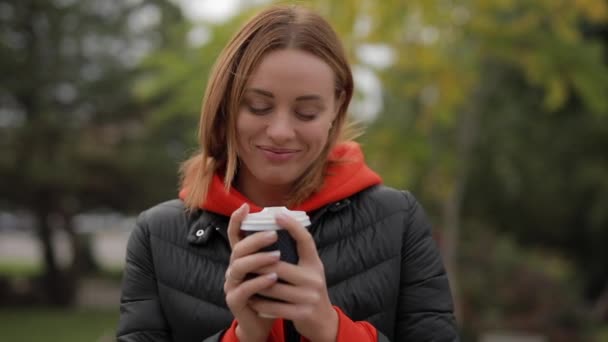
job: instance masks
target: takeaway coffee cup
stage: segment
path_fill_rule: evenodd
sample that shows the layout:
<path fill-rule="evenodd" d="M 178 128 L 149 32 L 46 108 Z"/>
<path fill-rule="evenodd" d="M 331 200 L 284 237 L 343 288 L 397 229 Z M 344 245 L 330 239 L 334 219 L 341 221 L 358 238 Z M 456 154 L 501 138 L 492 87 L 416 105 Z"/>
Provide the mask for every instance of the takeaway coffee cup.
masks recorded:
<path fill-rule="evenodd" d="M 311 222 L 305 211 L 292 211 L 284 207 L 266 207 L 261 212 L 248 214 L 241 225 L 241 230 L 247 235 L 264 231 L 277 231 L 278 237 L 277 242 L 263 249 L 263 251 L 267 251 L 280 250 L 281 254 L 281 260 L 293 264 L 297 264 L 298 260 L 297 247 L 295 242 L 286 230 L 276 224 L 275 218 L 277 214 L 282 213 L 289 215 L 305 227 L 310 226 Z"/>

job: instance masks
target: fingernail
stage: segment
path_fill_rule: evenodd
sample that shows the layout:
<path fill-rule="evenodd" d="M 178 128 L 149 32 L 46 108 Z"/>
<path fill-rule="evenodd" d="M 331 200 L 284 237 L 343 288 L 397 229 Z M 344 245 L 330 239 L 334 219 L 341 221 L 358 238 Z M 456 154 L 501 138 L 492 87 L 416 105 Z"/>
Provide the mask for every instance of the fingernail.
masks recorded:
<path fill-rule="evenodd" d="M 233 216 L 237 216 L 241 215 L 244 210 L 244 208 L 246 204 L 247 203 L 243 203 L 242 205 L 235 210 L 234 210 L 232 214 Z"/>
<path fill-rule="evenodd" d="M 245 211 L 248 206 L 248 204 L 247 203 L 243 203 L 240 207 L 239 210 L 240 212 Z"/>
<path fill-rule="evenodd" d="M 270 273 L 265 276 L 270 280 L 277 280 L 278 276 L 277 277 L 277 273 L 273 273 L 275 272 L 271 273 Z"/>
<path fill-rule="evenodd" d="M 271 256 L 276 258 L 280 258 L 281 252 L 280 250 L 274 250 L 276 251 L 272 251 L 268 253 Z"/>
<path fill-rule="evenodd" d="M 258 316 L 262 318 L 273 319 L 277 318 L 277 317 L 272 315 L 259 312 L 258 311 Z"/>

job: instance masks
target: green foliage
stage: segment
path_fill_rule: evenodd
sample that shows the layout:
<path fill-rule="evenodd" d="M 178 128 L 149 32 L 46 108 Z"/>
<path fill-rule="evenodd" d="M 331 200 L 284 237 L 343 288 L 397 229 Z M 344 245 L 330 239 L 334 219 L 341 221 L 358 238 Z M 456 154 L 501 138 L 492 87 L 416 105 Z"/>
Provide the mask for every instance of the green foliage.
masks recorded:
<path fill-rule="evenodd" d="M 140 73 L 135 68 L 142 56 L 164 46 L 168 33 L 162 30 L 181 20 L 181 12 L 170 2 L 155 0 L 129 2 L 114 0 L 102 1 L 0 1 L 0 50 L 2 54 L 0 61 L 0 178 L 4 180 L 0 188 L 0 211 L 23 209 L 35 218 L 34 227 L 41 242 L 45 279 L 62 283 L 44 285 L 45 296 L 59 304 L 70 304 L 70 292 L 72 277 L 62 276 L 51 241 L 54 229 L 65 229 L 77 254 L 73 259 L 80 262 L 86 248 L 79 248 L 72 222 L 73 215 L 89 210 L 106 209 L 134 212 L 175 195 L 176 179 L 174 171 L 177 164 L 170 148 L 171 141 L 152 139 L 146 128 L 148 119 L 145 104 L 138 102 L 130 89 Z"/>
<path fill-rule="evenodd" d="M 0 313 L 0 340 L 7 341 L 50 342 L 65 342 L 102 341 L 102 337 L 109 341 L 114 339 L 114 333 L 118 317 L 118 311 L 74 310 L 28 309 L 2 309 Z"/>
<path fill-rule="evenodd" d="M 251 15 L 247 10 L 226 23 L 213 26 L 208 24 L 181 23 L 173 32 L 174 36 L 172 40 L 174 44 L 154 54 L 149 55 L 141 64 L 142 75 L 134 85 L 136 98 L 149 106 L 150 121 L 148 127 L 150 134 L 176 138 L 187 148 L 189 153 L 197 147 L 196 129 L 200 114 L 200 109 L 208 77 L 217 57 L 231 36 L 236 32 L 238 25 Z M 209 32 L 210 38 L 206 43 L 200 46 L 192 46 L 184 37 L 193 29 L 203 29 Z"/>
<path fill-rule="evenodd" d="M 1 85 L 0 90 L 3 115 L 9 118 L 0 128 L 0 176 L 12 180 L 2 187 L 1 206 L 49 212 L 72 213 L 101 206 L 127 210 L 140 209 L 145 198 L 133 196 L 126 201 L 122 195 L 126 190 L 138 195 L 137 189 L 149 187 L 133 181 L 141 173 L 156 165 L 146 163 L 151 159 L 132 158 L 131 150 L 136 149 L 139 154 L 157 154 L 157 151 L 145 149 L 145 129 L 145 108 L 135 101 L 130 88 L 137 76 L 134 67 L 141 53 L 163 44 L 163 33 L 157 29 L 180 19 L 179 10 L 163 1 L 149 0 L 140 2 L 107 1 L 102 4 L 96 1 L 83 1 L 58 3 L 29 1 L 13 2 L 0 1 L 2 9 L 14 14 L 2 17 L 3 34 L 0 46 L 4 58 L 0 64 Z M 158 18 L 152 25 L 134 24 L 138 16 L 146 15 L 154 17 L 155 12 Z"/>
<path fill-rule="evenodd" d="M 550 341 L 573 340 L 588 340 L 592 333 L 591 314 L 584 306 L 580 289 L 581 282 L 577 278 L 573 264 L 563 257 L 539 248 L 529 250 L 521 248 L 509 235 L 495 233 L 483 226 L 469 224 L 463 237 L 460 276 L 461 281 L 463 309 L 467 318 L 463 325 L 463 332 L 473 340 L 477 339 L 480 332 L 497 331 L 532 332 L 546 336 Z"/>
<path fill-rule="evenodd" d="M 600 116 L 608 112 L 608 98 L 604 95 L 608 85 L 608 68 L 604 62 L 604 49 L 597 40 L 585 39 L 582 33 L 581 21 L 606 22 L 608 18 L 605 1 L 591 1 L 582 2 L 552 1 L 471 1 L 455 2 L 433 1 L 384 2 L 374 5 L 364 14 L 371 17 L 371 31 L 358 42 L 383 43 L 393 47 L 398 58 L 393 66 L 380 72 L 386 97 L 385 109 L 377 123 L 379 131 L 392 136 L 419 134 L 430 144 L 437 144 L 437 135 L 434 130 L 444 131 L 438 134 L 442 141 L 439 150 L 449 152 L 433 158 L 436 162 L 457 153 L 453 132 L 457 127 L 461 113 L 474 109 L 483 115 L 492 115 L 492 108 L 483 107 L 483 94 L 501 90 L 502 85 L 496 83 L 487 64 L 508 66 L 513 72 L 525 75 L 527 86 L 541 89 L 542 107 L 540 112 L 554 112 L 563 108 L 572 97 L 580 99 L 583 109 Z M 444 164 L 449 167 L 443 172 L 428 170 L 427 174 L 441 174 L 453 178 L 455 169 L 448 163 L 437 162 L 428 167 Z M 382 148 L 396 143 L 391 140 L 376 151 L 371 156 L 394 150 Z M 383 125 L 381 121 L 392 122 L 408 122 L 409 125 Z M 413 119 L 400 120 L 402 115 Z M 389 133 L 386 129 L 394 129 L 395 133 Z M 399 144 L 406 151 L 406 144 Z M 440 199 L 447 196 L 438 194 Z"/>
<path fill-rule="evenodd" d="M 494 227 L 517 235 L 520 240 L 527 244 L 544 244 L 560 250 L 579 265 L 579 272 L 587 281 L 584 288 L 594 297 L 606 283 L 605 264 L 608 257 L 602 245 L 608 238 L 608 183 L 608 164 L 605 157 L 605 150 L 608 145 L 608 118 L 581 111 L 576 102 L 570 102 L 567 107 L 550 115 L 528 115 L 529 111 L 542 113 L 542 103 L 538 100 L 540 89 L 527 89 L 511 70 L 502 70 L 501 83 L 512 85 L 493 96 L 491 106 L 495 108 L 494 115 L 485 116 L 482 121 L 478 146 L 475 151 L 476 159 L 471 176 L 476 181 L 471 184 L 467 204 L 467 215 L 493 222 Z"/>

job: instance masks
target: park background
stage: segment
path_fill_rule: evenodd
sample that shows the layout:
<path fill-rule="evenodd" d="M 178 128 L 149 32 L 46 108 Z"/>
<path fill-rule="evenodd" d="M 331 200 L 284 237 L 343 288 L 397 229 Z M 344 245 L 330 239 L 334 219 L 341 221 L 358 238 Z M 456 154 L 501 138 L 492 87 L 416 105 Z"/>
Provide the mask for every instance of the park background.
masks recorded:
<path fill-rule="evenodd" d="M 428 212 L 452 282 L 463 341 L 608 341 L 608 180 L 608 3 L 604 0 L 317 0 L 279 2 L 309 5 L 329 19 L 343 39 L 354 70 L 357 87 L 351 113 L 367 128 L 360 140 L 369 164 L 382 175 L 386 184 L 413 191 Z M 196 149 L 197 122 L 206 79 L 220 49 L 248 16 L 271 1 L 221 0 L 0 0 L 0 341 L 112 341 L 118 315 L 118 296 L 126 242 L 138 211 L 176 196 L 178 164 Z"/>

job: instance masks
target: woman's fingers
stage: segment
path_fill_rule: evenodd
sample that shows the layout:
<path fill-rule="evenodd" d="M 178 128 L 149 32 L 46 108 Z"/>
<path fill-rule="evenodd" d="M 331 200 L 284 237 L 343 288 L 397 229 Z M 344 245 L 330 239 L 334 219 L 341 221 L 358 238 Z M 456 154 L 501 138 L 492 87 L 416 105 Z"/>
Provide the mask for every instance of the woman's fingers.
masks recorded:
<path fill-rule="evenodd" d="M 320 262 L 314 240 L 312 236 L 305 227 L 304 227 L 293 218 L 288 215 L 282 214 L 278 214 L 276 217 L 276 222 L 279 226 L 288 231 L 289 235 L 296 241 L 298 255 L 300 261 L 318 263 Z"/>
<path fill-rule="evenodd" d="M 253 340 L 264 340 L 272 326 L 274 320 L 261 317 L 248 305 L 249 300 L 256 294 L 275 284 L 277 280 L 277 274 L 273 272 L 264 273 L 258 272 L 260 268 L 266 267 L 280 260 L 280 255 L 278 251 L 270 252 L 258 252 L 277 241 L 277 233 L 274 231 L 254 234 L 244 237 L 241 231 L 241 225 L 250 210 L 247 204 L 243 204 L 239 209 L 235 210 L 231 216 L 228 228 L 228 237 L 231 249 L 230 264 L 226 271 L 224 286 L 225 300 L 232 313 L 239 323 L 237 331 Z M 247 275 L 252 273 L 262 274 L 252 277 Z"/>
<path fill-rule="evenodd" d="M 301 288 L 285 283 L 277 282 L 277 283 L 259 292 L 258 294 L 267 297 L 295 304 L 310 304 L 315 303 L 320 300 L 320 295 L 317 291 L 307 288 Z"/>
<path fill-rule="evenodd" d="M 321 275 L 316 272 L 312 272 L 298 265 L 294 265 L 286 262 L 281 261 L 274 264 L 264 266 L 255 271 L 261 274 L 272 273 L 277 273 L 279 278 L 283 281 L 295 285 L 309 286 L 313 287 L 324 286 L 324 280 Z"/>
<path fill-rule="evenodd" d="M 229 292 L 227 287 L 241 283 L 247 275 L 263 267 L 276 263 L 280 258 L 280 251 L 273 251 L 271 252 L 265 252 L 248 255 L 234 260 L 227 269 L 225 276 L 226 280 L 225 285 L 225 292 Z M 271 271 L 266 273 L 272 273 Z"/>
<path fill-rule="evenodd" d="M 244 281 L 235 287 L 226 292 L 226 304 L 234 311 L 247 306 L 249 298 L 268 287 L 273 285 L 277 281 L 277 277 L 276 273 L 271 273 L 258 276 L 254 278 Z"/>
<path fill-rule="evenodd" d="M 247 203 L 245 203 L 232 213 L 229 223 L 228 228 L 228 236 L 231 248 L 232 247 L 241 240 L 240 235 L 240 227 L 242 222 L 245 218 L 249 212 L 249 207 Z"/>
<path fill-rule="evenodd" d="M 278 237 L 276 231 L 267 231 L 265 232 L 261 232 L 250 235 L 236 243 L 232 248 L 233 248 L 231 255 L 231 263 L 236 260 L 245 256 L 253 254 L 259 252 L 263 248 L 268 246 L 276 242 Z"/>
<path fill-rule="evenodd" d="M 296 322 L 300 325 L 315 319 L 317 309 L 331 304 L 327 296 L 325 284 L 323 265 L 317 253 L 316 246 L 310 233 L 300 224 L 289 216 L 279 215 L 275 221 L 287 231 L 296 243 L 300 261 L 295 265 L 280 261 L 279 251 L 269 252 L 258 252 L 262 249 L 276 242 L 278 238 L 276 231 L 254 233 L 242 239 L 240 228 L 249 210 L 248 205 L 244 205 L 233 213 L 230 220 L 228 231 L 232 252 L 224 286 L 227 304 L 243 328 L 249 328 L 248 331 L 254 331 L 256 325 L 266 321 L 261 318 L 282 317 Z M 278 300 L 261 299 L 257 294 Z M 252 278 L 247 276 L 253 273 L 259 275 Z M 276 282 L 279 278 L 287 283 Z"/>
<path fill-rule="evenodd" d="M 260 317 L 269 318 L 283 318 L 283 319 L 296 321 L 314 314 L 314 305 L 301 305 L 258 298 L 253 298 L 249 300 L 249 305 Z"/>

